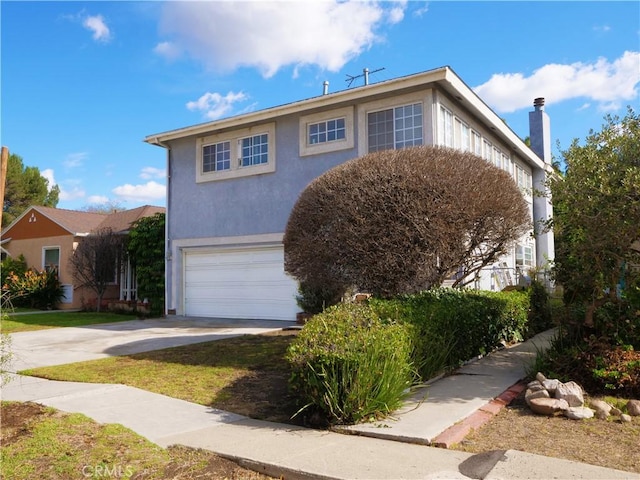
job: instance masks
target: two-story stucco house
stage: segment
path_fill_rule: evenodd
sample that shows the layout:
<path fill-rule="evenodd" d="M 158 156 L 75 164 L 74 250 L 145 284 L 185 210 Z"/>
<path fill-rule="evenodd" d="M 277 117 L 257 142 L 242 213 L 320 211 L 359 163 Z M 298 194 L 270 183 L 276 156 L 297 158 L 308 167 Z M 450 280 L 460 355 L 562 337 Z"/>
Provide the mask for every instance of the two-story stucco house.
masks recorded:
<path fill-rule="evenodd" d="M 299 195 L 312 180 L 334 166 L 376 150 L 426 144 L 433 144 L 471 151 L 511 173 L 531 206 L 531 221 L 549 218 L 552 209 L 547 198 L 534 198 L 531 188 L 540 187 L 550 171 L 549 121 L 540 98 L 530 116 L 532 149 L 526 145 L 448 66 L 422 73 L 350 89 L 264 110 L 148 136 L 145 142 L 167 148 L 167 256 L 166 260 L 167 308 L 169 314 L 233 318 L 294 319 L 298 308 L 296 304 L 297 283 L 284 272 L 282 239 L 290 212 Z M 551 232 L 525 238 L 493 269 L 488 269 L 475 283 L 476 288 L 502 288 L 516 267 L 528 268 L 541 265 L 553 257 L 553 238 Z"/>

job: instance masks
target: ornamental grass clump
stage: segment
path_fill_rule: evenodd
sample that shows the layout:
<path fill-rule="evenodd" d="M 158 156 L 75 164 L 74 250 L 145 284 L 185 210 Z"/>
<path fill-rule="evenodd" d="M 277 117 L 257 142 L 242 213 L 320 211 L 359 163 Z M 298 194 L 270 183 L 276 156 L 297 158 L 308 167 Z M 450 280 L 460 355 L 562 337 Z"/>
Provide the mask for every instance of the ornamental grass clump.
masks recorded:
<path fill-rule="evenodd" d="M 292 366 L 291 388 L 298 397 L 302 406 L 298 412 L 330 424 L 352 424 L 384 416 L 399 408 L 415 378 L 411 361 L 412 347 L 410 326 L 379 316 L 369 305 L 339 304 L 314 317 L 304 328 L 288 350 L 287 359 Z"/>

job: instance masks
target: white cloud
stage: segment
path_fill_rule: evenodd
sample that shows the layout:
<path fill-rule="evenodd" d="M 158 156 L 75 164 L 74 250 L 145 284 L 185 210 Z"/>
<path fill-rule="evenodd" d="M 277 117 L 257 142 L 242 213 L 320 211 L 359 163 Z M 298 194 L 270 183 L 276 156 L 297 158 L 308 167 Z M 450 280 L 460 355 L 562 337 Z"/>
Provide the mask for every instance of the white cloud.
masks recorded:
<path fill-rule="evenodd" d="M 52 169 L 45 169 L 40 172 L 40 173 L 42 177 L 46 178 L 48 182 L 48 186 L 49 190 L 56 184 L 54 176 L 54 170 Z"/>
<path fill-rule="evenodd" d="M 323 69 L 335 72 L 380 39 L 376 31 L 384 23 L 399 22 L 403 17 L 407 2 L 365 2 L 357 0 L 333 0 L 306 2 L 164 2 L 160 30 L 164 35 L 171 38 L 171 42 L 163 42 L 156 47 L 156 53 L 167 55 L 182 51 L 212 70 L 220 72 L 228 72 L 244 66 L 258 68 L 265 77 L 271 77 L 283 66 L 316 65 Z"/>
<path fill-rule="evenodd" d="M 611 62 L 603 57 L 592 63 L 577 62 L 572 64 L 548 64 L 536 70 L 528 77 L 521 73 L 506 73 L 494 74 L 488 82 L 474 88 L 478 95 L 498 112 L 509 113 L 531 105 L 534 98 L 545 97 L 547 105 L 570 99 L 581 98 L 596 102 L 601 110 L 609 110 L 618 108 L 624 103 L 638 98 L 638 85 L 640 81 L 640 52 L 627 51 L 619 58 Z"/>
<path fill-rule="evenodd" d="M 68 168 L 75 168 L 79 167 L 83 165 L 84 161 L 88 156 L 88 152 L 79 152 L 75 153 L 68 154 L 63 163 L 63 165 Z"/>
<path fill-rule="evenodd" d="M 171 42 L 164 41 L 158 44 L 152 51 L 157 54 L 166 58 L 169 60 L 174 60 L 179 57 L 182 53 L 181 49 L 177 46 Z"/>
<path fill-rule="evenodd" d="M 101 205 L 106 204 L 109 202 L 109 198 L 105 196 L 99 195 L 91 195 L 86 198 L 88 204 L 93 205 Z"/>
<path fill-rule="evenodd" d="M 150 181 L 144 184 L 138 185 L 127 184 L 114 188 L 112 191 L 119 199 L 140 202 L 152 201 L 162 199 L 164 199 L 166 195 L 166 186 L 153 181 Z"/>
<path fill-rule="evenodd" d="M 235 93 L 230 91 L 224 96 L 218 93 L 214 93 L 208 92 L 201 96 L 198 100 L 189 102 L 185 105 L 189 110 L 202 112 L 205 117 L 211 120 L 214 120 L 222 117 L 227 113 L 231 111 L 234 103 L 243 101 L 249 98 L 242 92 Z"/>
<path fill-rule="evenodd" d="M 82 25 L 87 29 L 93 32 L 92 36 L 94 40 L 102 42 L 109 42 L 111 39 L 111 32 L 109 28 L 106 24 L 104 19 L 102 15 L 97 15 L 93 16 L 86 16 L 83 20 Z"/>
<path fill-rule="evenodd" d="M 86 194 L 85 190 L 78 186 L 71 186 L 70 188 L 64 187 L 60 187 L 60 191 L 59 198 L 60 201 L 69 201 L 84 198 Z"/>
<path fill-rule="evenodd" d="M 154 167 L 144 167 L 140 174 L 140 178 L 144 179 L 161 178 L 166 178 L 166 169 L 161 169 Z"/>

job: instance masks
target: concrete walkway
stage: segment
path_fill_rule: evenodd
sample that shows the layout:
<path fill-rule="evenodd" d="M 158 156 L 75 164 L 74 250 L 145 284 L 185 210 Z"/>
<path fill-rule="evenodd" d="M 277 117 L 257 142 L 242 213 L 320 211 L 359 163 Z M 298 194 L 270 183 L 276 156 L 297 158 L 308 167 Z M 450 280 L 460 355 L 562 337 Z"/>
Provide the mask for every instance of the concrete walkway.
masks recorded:
<path fill-rule="evenodd" d="M 343 433 L 323 431 L 255 420 L 126 386 L 50 381 L 18 375 L 2 389 L 2 400 L 33 401 L 65 411 L 82 413 L 101 423 L 120 423 L 161 446 L 177 444 L 210 450 L 261 472 L 290 479 L 523 479 L 527 478 L 588 479 L 640 479 L 640 475 L 510 450 L 477 455 L 427 446 L 431 443 L 448 444 L 447 435 L 483 410 L 524 376 L 525 366 L 550 339 L 547 333 L 515 347 L 497 352 L 464 367 L 455 375 L 438 380 L 419 393 L 392 419 L 378 424 L 345 428 Z M 167 319 L 126 322 L 82 328 L 69 328 L 12 334 L 13 350 L 16 355 L 16 371 L 37 366 L 58 364 L 212 340 L 250 333 L 259 333 L 288 326 L 287 322 L 229 321 L 172 317 Z"/>

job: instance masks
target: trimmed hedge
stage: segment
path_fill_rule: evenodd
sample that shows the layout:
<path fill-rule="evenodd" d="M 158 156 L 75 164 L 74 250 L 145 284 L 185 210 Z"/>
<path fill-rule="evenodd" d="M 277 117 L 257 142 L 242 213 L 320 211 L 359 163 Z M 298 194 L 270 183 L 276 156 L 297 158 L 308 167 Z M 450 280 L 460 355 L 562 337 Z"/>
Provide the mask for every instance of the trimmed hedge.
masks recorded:
<path fill-rule="evenodd" d="M 476 356 L 488 353 L 503 344 L 521 341 L 527 332 L 530 298 L 528 292 L 490 292 L 437 289 L 391 300 L 371 299 L 365 304 L 339 304 L 312 318 L 306 325 L 290 347 L 287 358 L 293 370 L 290 386 L 305 406 L 300 410 L 311 409 L 320 413 L 331 423 L 356 423 L 364 419 L 386 415 L 400 406 L 408 387 L 453 368 Z"/>
<path fill-rule="evenodd" d="M 415 377 L 411 364 L 412 342 L 410 338 L 411 330 L 406 324 L 397 323 L 381 317 L 369 305 L 349 304 L 339 304 L 312 318 L 305 326 L 288 350 L 287 359 L 292 367 L 291 388 L 304 405 L 301 411 L 307 409 L 319 414 L 330 423 L 357 423 L 365 419 L 387 414 L 398 408 Z"/>

